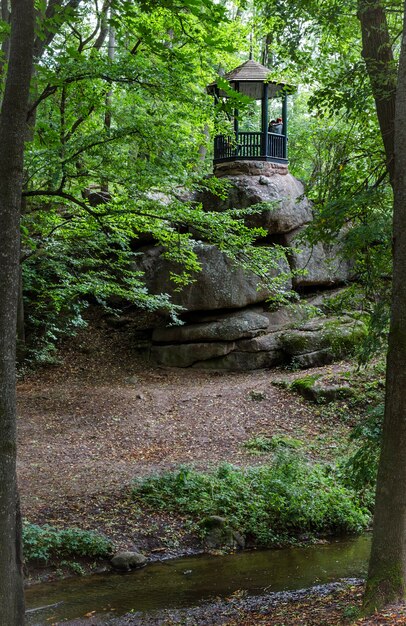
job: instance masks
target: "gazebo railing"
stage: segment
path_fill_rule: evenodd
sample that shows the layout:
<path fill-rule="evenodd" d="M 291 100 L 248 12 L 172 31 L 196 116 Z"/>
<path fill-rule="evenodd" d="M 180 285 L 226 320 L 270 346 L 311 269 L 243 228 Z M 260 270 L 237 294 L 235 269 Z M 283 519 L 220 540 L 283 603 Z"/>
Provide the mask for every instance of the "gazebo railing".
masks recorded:
<path fill-rule="evenodd" d="M 267 152 L 270 157 L 276 158 L 287 159 L 287 151 L 286 136 L 281 134 L 269 133 L 268 131 L 267 136 L 268 144 L 268 148 Z"/>
<path fill-rule="evenodd" d="M 284 161 L 287 159 L 286 136 L 281 134 L 271 133 L 267 132 L 267 149 L 265 149 L 262 132 L 239 132 L 237 136 L 229 136 L 219 135 L 215 137 L 214 146 L 214 161 L 246 159 L 275 159 Z"/>
<path fill-rule="evenodd" d="M 238 134 L 238 143 L 237 147 L 238 153 L 237 153 L 240 158 L 247 157 L 257 157 L 261 156 L 262 148 L 262 133 L 258 132 L 242 132 Z"/>

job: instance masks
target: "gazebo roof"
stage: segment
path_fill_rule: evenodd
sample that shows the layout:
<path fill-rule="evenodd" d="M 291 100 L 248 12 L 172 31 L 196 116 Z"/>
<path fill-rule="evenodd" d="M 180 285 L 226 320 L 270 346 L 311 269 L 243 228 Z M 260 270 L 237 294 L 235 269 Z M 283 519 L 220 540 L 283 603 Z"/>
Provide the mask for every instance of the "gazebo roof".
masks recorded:
<path fill-rule="evenodd" d="M 222 77 L 230 82 L 231 87 L 235 88 L 235 83 L 238 83 L 238 91 L 255 99 L 262 99 L 263 85 L 267 81 L 269 88 L 269 98 L 274 97 L 283 87 L 287 86 L 286 83 L 268 80 L 271 70 L 263 65 L 253 60 L 248 60 Z M 213 94 L 217 85 L 217 81 L 213 81 L 207 88 L 208 93 Z M 219 95 L 226 98 L 226 93 L 220 90 Z"/>
<path fill-rule="evenodd" d="M 224 75 L 224 78 L 230 81 L 258 81 L 262 82 L 266 80 L 270 73 L 270 69 L 257 62 L 253 60 L 248 60 L 236 68 L 229 72 Z"/>

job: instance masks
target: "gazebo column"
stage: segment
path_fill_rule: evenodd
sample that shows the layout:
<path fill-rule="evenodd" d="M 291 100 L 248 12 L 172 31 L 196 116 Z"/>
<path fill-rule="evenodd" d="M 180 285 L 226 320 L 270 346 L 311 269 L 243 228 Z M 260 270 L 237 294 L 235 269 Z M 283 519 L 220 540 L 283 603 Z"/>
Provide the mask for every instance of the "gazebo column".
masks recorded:
<path fill-rule="evenodd" d="M 287 94 L 284 94 L 282 102 L 282 116 L 283 124 L 282 133 L 284 137 L 284 145 L 283 156 L 286 160 L 287 158 L 287 142 L 288 120 L 288 113 L 287 98 Z"/>
<path fill-rule="evenodd" d="M 262 109 L 262 122 L 261 126 L 262 126 L 261 156 L 268 157 L 268 83 L 264 83 L 263 86 Z"/>
<path fill-rule="evenodd" d="M 238 118 L 238 110 L 236 107 L 234 110 L 234 129 L 236 144 L 238 144 L 239 121 Z M 235 89 L 238 93 L 239 89 L 239 84 L 237 81 L 235 84 Z M 236 146 L 236 153 L 238 149 L 238 146 Z"/>

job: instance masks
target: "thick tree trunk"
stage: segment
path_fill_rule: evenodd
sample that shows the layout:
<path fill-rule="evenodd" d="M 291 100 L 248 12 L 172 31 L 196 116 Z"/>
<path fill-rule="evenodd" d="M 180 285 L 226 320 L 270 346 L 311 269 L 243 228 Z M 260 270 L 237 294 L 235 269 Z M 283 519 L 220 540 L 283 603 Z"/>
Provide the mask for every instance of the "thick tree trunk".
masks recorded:
<path fill-rule="evenodd" d="M 0 626 L 22 626 L 24 622 L 24 606 L 21 547 L 21 528 L 16 479 L 16 422 L 15 387 L 16 325 L 18 296 L 20 243 L 19 238 L 19 213 L 21 197 L 24 141 L 29 89 L 32 67 L 32 57 L 34 34 L 34 13 L 33 0 L 11 0 L 11 32 L 9 61 L 4 96 L 0 113 Z"/>
<path fill-rule="evenodd" d="M 2 42 L 1 49 L 2 57 L 0 60 L 0 79 L 1 79 L 5 67 L 8 61 L 9 49 L 9 39 L 7 38 Z M 0 0 L 1 18 L 4 22 L 8 23 L 9 21 L 10 15 L 8 3 L 8 0 Z"/>
<path fill-rule="evenodd" d="M 395 166 L 394 161 L 394 127 L 397 72 L 396 63 L 394 59 L 385 10 L 380 0 L 358 0 L 358 16 L 361 26 L 363 48 L 362 53 L 366 66 L 376 106 L 378 119 L 385 150 L 387 169 L 393 187 Z"/>
<path fill-rule="evenodd" d="M 392 309 L 387 366 L 385 412 L 382 447 L 377 485 L 373 540 L 364 605 L 368 613 L 393 601 L 406 600 L 406 392 L 406 223 L 406 28 L 404 28 L 397 88 L 395 123 L 394 215 L 393 226 L 394 261 Z"/>

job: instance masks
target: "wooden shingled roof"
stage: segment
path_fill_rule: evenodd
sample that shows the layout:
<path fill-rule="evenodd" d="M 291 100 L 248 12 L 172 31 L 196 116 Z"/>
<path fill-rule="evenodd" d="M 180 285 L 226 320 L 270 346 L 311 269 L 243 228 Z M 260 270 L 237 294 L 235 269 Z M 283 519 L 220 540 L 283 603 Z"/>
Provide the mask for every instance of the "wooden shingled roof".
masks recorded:
<path fill-rule="evenodd" d="M 270 69 L 257 62 L 253 60 L 249 60 L 224 75 L 224 78 L 230 81 L 251 81 L 262 82 L 266 80 L 270 73 Z"/>

